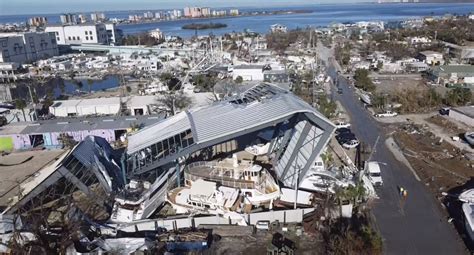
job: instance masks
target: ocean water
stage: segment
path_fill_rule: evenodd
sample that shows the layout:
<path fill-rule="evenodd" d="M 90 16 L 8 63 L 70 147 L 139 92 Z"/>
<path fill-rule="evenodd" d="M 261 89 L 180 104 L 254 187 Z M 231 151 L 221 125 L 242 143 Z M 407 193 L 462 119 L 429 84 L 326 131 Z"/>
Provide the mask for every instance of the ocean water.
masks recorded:
<path fill-rule="evenodd" d="M 174 35 L 186 38 L 194 35 L 196 31 L 180 29 L 185 24 L 196 22 L 215 22 L 227 24 L 226 28 L 198 31 L 198 35 L 206 35 L 210 33 L 218 35 L 235 31 L 242 31 L 246 29 L 261 33 L 265 33 L 269 31 L 271 25 L 278 23 L 293 29 L 298 27 L 303 28 L 310 26 L 314 27 L 325 26 L 337 22 L 349 22 L 378 20 L 385 21 L 395 21 L 426 16 L 441 16 L 448 13 L 453 14 L 468 14 L 474 11 L 474 3 L 470 4 L 352 4 L 324 5 L 305 7 L 304 9 L 312 11 L 311 13 L 290 14 L 284 15 L 254 16 L 248 16 L 232 18 L 223 18 L 192 20 L 165 21 L 153 23 L 140 24 L 120 25 L 119 28 L 123 30 L 124 34 L 134 34 L 147 31 L 158 28 L 167 35 Z M 303 9 L 302 7 L 292 7 L 295 9 Z"/>
<path fill-rule="evenodd" d="M 255 32 L 263 33 L 267 32 L 272 24 L 279 23 L 291 28 L 313 26 L 311 27 L 326 26 L 334 22 L 349 22 L 379 20 L 384 21 L 395 21 L 426 16 L 441 16 L 447 14 L 468 14 L 474 11 L 474 3 L 462 3 L 458 4 L 344 4 L 300 6 L 269 8 L 240 8 L 241 11 L 252 11 L 297 10 L 309 10 L 313 13 L 305 13 L 284 15 L 252 16 L 220 18 L 189 20 L 163 21 L 150 23 L 119 25 L 118 28 L 122 29 L 125 35 L 144 32 L 158 28 L 163 31 L 166 35 L 173 35 L 187 38 L 195 35 L 195 30 L 186 30 L 180 29 L 183 25 L 194 22 L 216 22 L 228 24 L 226 28 L 198 31 L 198 35 L 206 35 L 210 33 L 218 35 L 235 31 L 243 31 L 245 28 Z M 0 23 L 15 22 L 24 22 L 31 16 L 36 15 L 9 15 L 7 16 L 0 16 Z M 107 17 L 127 18 L 129 14 L 142 14 L 144 11 L 115 11 L 113 12 L 105 12 Z M 50 23 L 58 22 L 59 14 L 41 16 L 47 16 Z"/>

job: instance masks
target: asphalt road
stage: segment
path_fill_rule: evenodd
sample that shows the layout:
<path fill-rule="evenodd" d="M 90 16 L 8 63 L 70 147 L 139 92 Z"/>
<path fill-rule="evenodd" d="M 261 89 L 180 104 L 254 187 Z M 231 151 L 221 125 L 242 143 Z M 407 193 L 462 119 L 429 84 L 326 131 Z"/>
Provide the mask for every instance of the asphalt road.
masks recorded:
<path fill-rule="evenodd" d="M 371 160 L 387 163 L 382 167 L 382 177 L 385 183 L 377 192 L 380 198 L 375 203 L 373 211 L 384 241 L 384 248 L 385 254 L 467 254 L 465 247 L 454 228 L 441 213 L 440 204 L 429 192 L 422 182 L 417 181 L 411 171 L 394 157 L 385 144 L 386 137 L 382 126 L 369 115 L 345 79 L 339 78 L 339 86 L 343 89 L 343 94 L 332 93 L 335 100 L 339 100 L 351 118 L 351 128 L 358 138 L 371 146 L 375 144 L 377 137 L 381 136 Z M 398 186 L 404 187 L 408 192 L 407 200 L 403 203 L 398 192 Z M 334 81 L 337 74 L 333 66 L 327 70 Z"/>

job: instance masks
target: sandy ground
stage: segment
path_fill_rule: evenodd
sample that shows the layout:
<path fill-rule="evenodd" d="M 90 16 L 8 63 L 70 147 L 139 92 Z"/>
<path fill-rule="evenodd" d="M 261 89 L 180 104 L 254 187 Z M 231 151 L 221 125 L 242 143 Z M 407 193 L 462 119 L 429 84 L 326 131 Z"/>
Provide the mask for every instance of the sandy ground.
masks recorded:
<path fill-rule="evenodd" d="M 23 181 L 33 174 L 59 157 L 64 151 L 62 150 L 43 150 L 41 151 L 33 151 L 17 152 L 4 156 L 0 156 L 0 206 L 5 206 L 11 196 L 17 195 L 14 188 L 18 183 Z M 29 161 L 19 164 L 27 159 Z"/>
<path fill-rule="evenodd" d="M 395 94 L 397 91 L 401 91 L 405 89 L 411 89 L 415 88 L 420 87 L 420 83 L 422 80 L 421 75 L 411 76 L 413 75 L 407 76 L 399 76 L 395 75 L 391 76 L 376 78 L 372 79 L 376 86 L 376 91 L 379 93 Z M 423 84 L 422 87 L 426 88 Z"/>
<path fill-rule="evenodd" d="M 471 129 L 464 124 L 456 121 L 450 118 L 445 116 L 440 116 L 436 111 L 431 113 L 423 114 L 415 114 L 399 115 L 394 117 L 380 118 L 376 118 L 376 120 L 383 123 L 392 124 L 404 124 L 413 123 L 418 125 L 422 125 L 426 127 L 433 133 L 437 136 L 444 141 L 461 150 L 464 150 L 468 152 L 474 153 L 474 149 L 461 139 L 458 141 L 454 141 L 453 138 L 455 136 L 459 136 L 463 133 Z"/>

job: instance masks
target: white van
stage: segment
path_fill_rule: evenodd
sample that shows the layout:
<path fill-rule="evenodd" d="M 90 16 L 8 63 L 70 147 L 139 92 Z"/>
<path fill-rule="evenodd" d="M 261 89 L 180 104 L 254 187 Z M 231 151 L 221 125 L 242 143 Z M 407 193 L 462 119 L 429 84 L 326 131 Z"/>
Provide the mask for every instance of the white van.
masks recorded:
<path fill-rule="evenodd" d="M 365 162 L 365 171 L 372 184 L 375 186 L 382 186 L 383 184 L 382 176 L 381 175 L 381 169 L 379 163 L 374 161 L 367 161 L 369 162 Z"/>

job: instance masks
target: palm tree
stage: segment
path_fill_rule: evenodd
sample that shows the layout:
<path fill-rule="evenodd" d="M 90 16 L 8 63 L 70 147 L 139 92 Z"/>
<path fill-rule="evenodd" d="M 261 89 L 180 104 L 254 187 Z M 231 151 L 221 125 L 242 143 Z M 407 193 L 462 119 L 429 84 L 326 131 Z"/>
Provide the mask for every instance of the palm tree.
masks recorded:
<path fill-rule="evenodd" d="M 22 112 L 24 119 L 24 121 L 26 121 L 26 117 L 24 109 L 26 108 L 26 104 L 25 100 L 21 99 L 16 99 L 15 102 L 15 107 L 16 109 L 20 109 Z"/>

